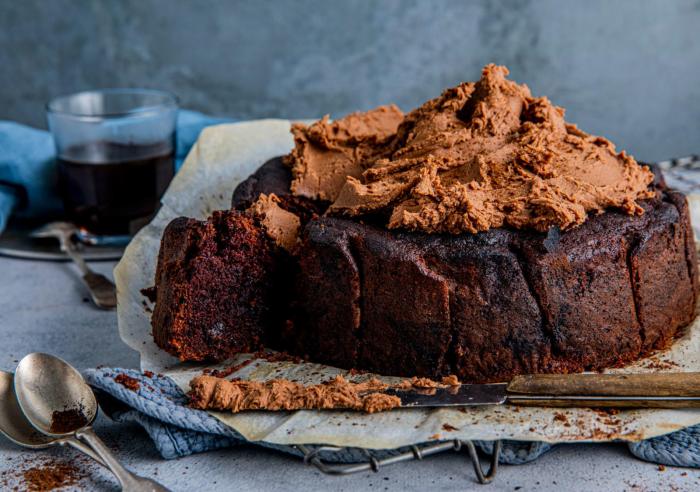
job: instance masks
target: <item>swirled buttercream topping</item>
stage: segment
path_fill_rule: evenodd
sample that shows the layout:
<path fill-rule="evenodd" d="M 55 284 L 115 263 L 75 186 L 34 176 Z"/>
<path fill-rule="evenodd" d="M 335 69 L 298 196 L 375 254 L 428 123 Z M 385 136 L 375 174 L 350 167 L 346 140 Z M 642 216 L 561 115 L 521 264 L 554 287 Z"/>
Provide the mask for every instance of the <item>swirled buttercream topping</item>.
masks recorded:
<path fill-rule="evenodd" d="M 353 173 L 346 173 L 340 190 L 325 195 L 332 201 L 328 214 L 354 217 L 375 213 L 388 218 L 387 227 L 435 233 L 472 233 L 505 226 L 545 231 L 554 225 L 564 230 L 582 224 L 588 216 L 612 208 L 631 214 L 644 213 L 637 201 L 655 196 L 649 186 L 653 180 L 653 173 L 624 152 L 618 152 L 608 139 L 587 134 L 564 120 L 564 109 L 553 105 L 546 97 L 534 98 L 527 87 L 507 80 L 508 69 L 488 64 L 478 82 L 461 84 L 406 115 L 394 136 L 374 139 L 382 142 L 369 159 L 362 153 L 344 149 L 344 155 L 354 157 Z M 300 148 L 299 143 L 289 160 L 297 169 Z"/>

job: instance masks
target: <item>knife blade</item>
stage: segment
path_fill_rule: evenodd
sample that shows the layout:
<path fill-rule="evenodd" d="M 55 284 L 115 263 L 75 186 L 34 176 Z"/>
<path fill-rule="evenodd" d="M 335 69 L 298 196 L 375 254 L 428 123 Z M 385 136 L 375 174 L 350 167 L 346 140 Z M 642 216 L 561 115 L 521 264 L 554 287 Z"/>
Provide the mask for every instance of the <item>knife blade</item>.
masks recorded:
<path fill-rule="evenodd" d="M 650 373 L 646 374 L 557 374 L 516 376 L 510 383 L 472 384 L 432 388 L 389 388 L 384 393 L 401 398 L 401 407 L 411 408 L 426 407 L 446 407 L 512 404 L 530 406 L 579 407 L 606 407 L 611 408 L 624 407 L 647 408 L 700 408 L 700 373 Z"/>

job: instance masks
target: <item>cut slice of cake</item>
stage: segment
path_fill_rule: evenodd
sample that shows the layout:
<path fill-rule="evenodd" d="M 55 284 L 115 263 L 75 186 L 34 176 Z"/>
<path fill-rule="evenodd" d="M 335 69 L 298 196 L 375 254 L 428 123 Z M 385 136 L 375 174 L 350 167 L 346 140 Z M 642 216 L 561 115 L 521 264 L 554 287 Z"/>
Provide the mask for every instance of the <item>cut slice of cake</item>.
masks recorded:
<path fill-rule="evenodd" d="M 182 360 L 222 360 L 238 352 L 258 350 L 262 345 L 266 328 L 272 321 L 274 306 L 272 295 L 276 272 L 275 249 L 264 231 L 254 218 L 238 211 L 216 211 L 206 222 L 182 217 L 171 222 L 164 231 L 156 274 L 156 301 L 152 321 L 154 339 L 159 346 Z"/>

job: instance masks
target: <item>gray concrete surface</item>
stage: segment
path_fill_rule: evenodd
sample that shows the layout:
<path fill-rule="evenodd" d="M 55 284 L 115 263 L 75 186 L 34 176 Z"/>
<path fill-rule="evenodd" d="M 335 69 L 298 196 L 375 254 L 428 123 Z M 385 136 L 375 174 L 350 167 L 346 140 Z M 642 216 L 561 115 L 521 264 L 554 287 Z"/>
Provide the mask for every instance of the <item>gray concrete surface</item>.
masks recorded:
<path fill-rule="evenodd" d="M 476 484 L 465 454 L 451 453 L 430 458 L 420 463 L 398 464 L 379 471 L 346 477 L 330 477 L 302 464 L 298 459 L 252 446 L 246 446 L 192 456 L 172 461 L 161 460 L 141 427 L 115 424 L 101 416 L 96 425 L 97 431 L 125 464 L 138 473 L 156 477 L 174 491 L 261 490 L 299 491 L 333 490 L 408 491 L 442 490 L 527 491 L 652 491 L 663 490 L 688 491 L 700 489 L 700 470 L 668 467 L 664 470 L 633 458 L 623 444 L 599 445 L 568 445 L 560 447 L 531 464 L 501 467 L 495 483 L 484 487 Z M 138 356 L 119 340 L 115 313 L 99 311 L 89 304 L 72 266 L 68 264 L 17 260 L 0 257 L 0 369 L 13 370 L 20 358 L 31 351 L 46 351 L 62 357 L 80 368 L 104 365 L 136 368 L 138 364 Z M 96 465 L 77 460 L 73 451 L 61 449 L 34 452 L 22 450 L 0 437 L 0 483 L 7 487 L 22 486 L 21 470 L 42 462 L 44 457 L 74 462 L 87 476 L 74 488 L 80 490 L 116 490 L 116 482 Z M 97 270 L 109 276 L 113 263 L 93 263 Z"/>
<path fill-rule="evenodd" d="M 43 104 L 51 96 L 85 89 L 110 86 L 147 86 L 171 90 L 181 97 L 183 105 L 211 113 L 250 118 L 273 116 L 294 118 L 341 114 L 394 101 L 407 110 L 461 81 L 475 79 L 484 63 L 493 62 L 509 65 L 515 79 L 528 84 L 536 94 L 549 96 L 554 102 L 567 108 L 569 119 L 590 132 L 605 135 L 640 159 L 651 161 L 700 151 L 700 37 L 700 2 L 696 0 L 565 0 L 462 1 L 450 0 L 309 0 L 262 2 L 255 0 L 120 0 L 2 0 L 0 8 L 0 119 L 13 119 L 38 126 L 44 125 Z"/>

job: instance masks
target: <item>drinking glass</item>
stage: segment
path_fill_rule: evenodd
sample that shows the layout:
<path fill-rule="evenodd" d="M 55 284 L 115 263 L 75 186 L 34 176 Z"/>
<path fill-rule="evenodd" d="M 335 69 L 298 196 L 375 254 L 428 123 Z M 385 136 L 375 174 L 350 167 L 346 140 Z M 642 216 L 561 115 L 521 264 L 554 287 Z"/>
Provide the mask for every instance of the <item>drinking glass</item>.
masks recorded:
<path fill-rule="evenodd" d="M 178 100 L 172 94 L 161 91 L 141 89 L 105 89 L 78 93 L 54 99 L 47 104 L 48 124 L 56 145 L 60 193 L 63 201 L 67 219 L 93 235 L 109 237 L 130 236 L 149 221 L 157 210 L 161 197 L 174 175 L 175 132 Z"/>

